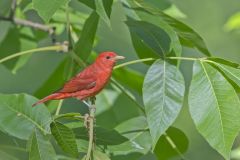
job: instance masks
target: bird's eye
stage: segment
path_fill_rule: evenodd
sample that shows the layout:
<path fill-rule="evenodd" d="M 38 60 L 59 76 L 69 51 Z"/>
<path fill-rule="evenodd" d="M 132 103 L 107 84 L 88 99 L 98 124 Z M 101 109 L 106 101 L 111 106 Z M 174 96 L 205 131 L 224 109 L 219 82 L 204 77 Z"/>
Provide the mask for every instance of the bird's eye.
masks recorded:
<path fill-rule="evenodd" d="M 110 56 L 106 56 L 106 59 L 110 59 L 111 57 Z"/>

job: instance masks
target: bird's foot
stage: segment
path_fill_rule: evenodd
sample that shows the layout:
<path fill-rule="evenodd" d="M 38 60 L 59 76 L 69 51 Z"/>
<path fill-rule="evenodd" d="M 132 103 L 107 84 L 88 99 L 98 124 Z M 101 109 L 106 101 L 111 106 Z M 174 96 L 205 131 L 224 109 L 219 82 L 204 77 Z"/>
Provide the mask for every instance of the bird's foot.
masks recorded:
<path fill-rule="evenodd" d="M 84 125 L 87 129 L 89 126 L 89 114 L 85 114 L 84 117 Z"/>
<path fill-rule="evenodd" d="M 95 122 L 95 118 L 91 116 L 87 113 L 84 115 L 84 126 L 87 128 L 89 128 L 89 123 L 92 118 Z"/>

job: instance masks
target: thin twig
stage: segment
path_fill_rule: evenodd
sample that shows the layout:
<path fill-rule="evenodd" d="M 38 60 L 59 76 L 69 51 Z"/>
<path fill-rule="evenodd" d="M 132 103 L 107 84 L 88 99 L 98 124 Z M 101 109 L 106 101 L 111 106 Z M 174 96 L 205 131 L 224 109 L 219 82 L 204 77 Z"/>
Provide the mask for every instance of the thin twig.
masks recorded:
<path fill-rule="evenodd" d="M 54 27 L 49 26 L 35 22 L 33 22 L 29 20 L 22 19 L 16 18 L 12 17 L 14 18 L 8 17 L 0 16 L 0 22 L 1 20 L 6 21 L 10 21 L 17 25 L 25 26 L 26 27 L 30 27 L 36 29 L 41 30 L 45 32 L 48 32 L 49 34 L 53 34 L 55 29 L 54 28 Z"/>
<path fill-rule="evenodd" d="M 35 52 L 50 51 L 60 51 L 67 52 L 67 48 L 69 47 L 65 46 L 65 44 L 60 44 L 62 45 L 57 45 L 45 47 L 33 49 L 20 52 L 13 54 L 10 55 L 1 59 L 0 58 L 0 63 L 2 63 L 11 59 L 13 59 L 20 56 L 27 54 L 29 54 Z"/>
<path fill-rule="evenodd" d="M 53 34 L 54 32 L 54 31 L 53 27 L 52 27 L 42 24 L 35 22 L 34 22 L 27 20 L 15 18 L 14 17 L 13 21 L 15 24 L 24 26 L 29 27 L 40 30 L 47 32 L 50 34 Z"/>

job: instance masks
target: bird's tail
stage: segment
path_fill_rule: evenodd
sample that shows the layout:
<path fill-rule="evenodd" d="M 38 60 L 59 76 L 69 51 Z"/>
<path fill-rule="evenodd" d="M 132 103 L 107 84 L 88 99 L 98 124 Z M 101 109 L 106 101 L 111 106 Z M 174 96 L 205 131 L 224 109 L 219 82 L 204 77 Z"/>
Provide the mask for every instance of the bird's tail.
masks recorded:
<path fill-rule="evenodd" d="M 33 107 L 39 104 L 43 103 L 47 101 L 52 100 L 62 99 L 67 97 L 66 94 L 58 93 L 54 93 L 38 101 L 31 106 Z"/>

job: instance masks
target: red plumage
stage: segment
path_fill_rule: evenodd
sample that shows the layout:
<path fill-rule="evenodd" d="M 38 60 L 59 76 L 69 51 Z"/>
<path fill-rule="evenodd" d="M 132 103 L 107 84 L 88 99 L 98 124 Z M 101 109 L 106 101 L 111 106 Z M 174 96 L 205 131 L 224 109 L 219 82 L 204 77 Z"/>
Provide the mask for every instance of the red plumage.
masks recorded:
<path fill-rule="evenodd" d="M 103 52 L 98 56 L 94 63 L 90 65 L 81 72 L 67 82 L 65 84 L 62 89 L 40 100 L 34 104 L 32 105 L 34 106 L 47 101 L 49 100 L 66 99 L 64 98 L 74 97 L 78 99 L 83 100 L 96 95 L 97 94 L 103 89 L 109 80 L 111 76 L 113 68 L 115 64 L 118 59 L 124 59 L 124 57 L 120 56 L 113 52 Z"/>

